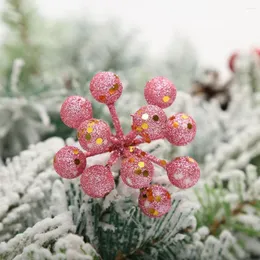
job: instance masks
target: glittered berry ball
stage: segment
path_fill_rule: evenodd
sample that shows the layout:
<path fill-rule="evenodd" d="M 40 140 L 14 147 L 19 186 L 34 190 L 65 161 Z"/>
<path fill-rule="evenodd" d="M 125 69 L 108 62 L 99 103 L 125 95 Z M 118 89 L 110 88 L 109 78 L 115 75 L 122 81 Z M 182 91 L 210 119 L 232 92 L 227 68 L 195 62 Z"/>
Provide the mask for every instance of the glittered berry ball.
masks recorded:
<path fill-rule="evenodd" d="M 85 121 L 79 126 L 77 134 L 79 142 L 83 149 L 84 149 L 89 152 L 94 153 L 100 153 L 104 152 L 106 148 L 110 145 L 111 132 L 108 124 L 105 122 L 101 120 L 95 119 L 91 119 Z"/>
<path fill-rule="evenodd" d="M 236 61 L 238 57 L 238 53 L 236 52 L 234 53 L 229 57 L 228 64 L 229 67 L 232 72 L 235 72 L 235 61 Z"/>
<path fill-rule="evenodd" d="M 80 181 L 81 187 L 86 194 L 94 198 L 101 198 L 106 196 L 114 187 L 114 179 L 112 174 L 109 169 L 104 166 L 100 165 L 95 165 L 85 169 L 80 179 Z"/>
<path fill-rule="evenodd" d="M 199 179 L 200 177 L 200 169 L 197 162 L 193 159 L 191 157 L 185 156 L 183 157 L 178 157 L 173 160 L 169 163 L 167 164 L 166 169 L 170 182 L 175 186 L 182 189 L 186 189 L 191 187 L 195 185 Z"/>
<path fill-rule="evenodd" d="M 169 211 L 171 207 L 171 197 L 169 192 L 163 187 L 159 185 L 152 185 L 152 186 L 145 188 L 141 189 L 139 197 L 139 206 L 144 214 L 152 218 L 158 218 L 169 212 Z"/>
<path fill-rule="evenodd" d="M 166 125 L 167 117 L 165 113 L 162 109 L 157 106 L 152 105 L 148 105 L 140 108 L 133 116 L 133 120 L 132 127 L 133 131 L 135 131 L 141 136 L 145 139 L 146 142 L 151 142 L 149 141 L 157 139 L 165 137 L 164 136 L 163 129 L 164 129 Z"/>
<path fill-rule="evenodd" d="M 166 78 L 161 76 L 154 78 L 147 82 L 146 86 L 144 90 L 144 95 L 146 100 L 148 104 L 155 105 L 161 108 L 166 108 L 170 106 L 174 101 L 176 97 L 176 89 L 172 82 Z"/>
<path fill-rule="evenodd" d="M 54 157 L 53 164 L 55 170 L 62 178 L 71 179 L 78 177 L 84 170 L 86 166 L 86 160 L 85 156 L 83 152 L 77 148 L 72 146 L 66 146 L 64 147 L 58 151 Z"/>
<path fill-rule="evenodd" d="M 84 121 L 89 119 L 92 118 L 92 107 L 90 102 L 82 97 L 78 96 L 69 96 L 63 103 L 61 107 L 60 114 L 61 118 L 65 125 L 72 128 L 78 128 L 80 124 Z"/>
<path fill-rule="evenodd" d="M 143 157 L 139 157 L 135 155 L 133 155 L 123 160 L 121 166 L 120 175 L 124 183 L 130 187 L 138 189 L 149 186 L 152 180 L 153 175 L 154 171 L 154 167 L 152 163 L 148 160 L 142 156 Z"/>
<path fill-rule="evenodd" d="M 118 76 L 115 74 L 111 72 L 98 72 L 92 79 L 90 83 L 90 90 L 92 95 L 97 101 L 108 105 L 110 104 L 114 104 L 117 99 L 121 96 L 123 88 L 122 84 Z"/>
<path fill-rule="evenodd" d="M 183 146 L 189 144 L 194 138 L 196 134 L 196 124 L 194 120 L 189 116 L 183 113 L 177 113 L 177 114 L 169 118 L 166 124 L 165 132 L 165 136 L 168 141 L 174 145 L 179 146 Z"/>

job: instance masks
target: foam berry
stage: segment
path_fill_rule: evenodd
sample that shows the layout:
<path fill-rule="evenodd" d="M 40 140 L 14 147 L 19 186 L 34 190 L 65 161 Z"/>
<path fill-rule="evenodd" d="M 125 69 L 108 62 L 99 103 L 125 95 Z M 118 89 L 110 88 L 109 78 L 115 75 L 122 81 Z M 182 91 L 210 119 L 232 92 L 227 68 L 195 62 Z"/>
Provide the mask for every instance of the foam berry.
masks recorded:
<path fill-rule="evenodd" d="M 97 101 L 108 105 L 110 104 L 114 104 L 117 99 L 121 96 L 122 92 L 123 89 L 122 84 L 118 76 L 115 74 L 111 72 L 98 72 L 92 79 L 90 83 L 90 90 L 92 95 Z"/>
<path fill-rule="evenodd" d="M 154 167 L 152 163 L 144 157 L 141 157 L 134 155 L 128 157 L 123 159 L 121 166 L 120 175 L 124 183 L 130 187 L 138 189 L 149 186 L 152 180 L 154 169 Z"/>
<path fill-rule="evenodd" d="M 194 120 L 189 116 L 183 113 L 177 113 L 177 114 L 169 118 L 166 124 L 165 132 L 165 136 L 168 141 L 173 144 L 177 146 L 182 146 L 186 145 L 191 142 L 194 138 L 196 134 L 196 124 Z"/>
<path fill-rule="evenodd" d="M 86 166 L 86 160 L 85 156 L 83 152 L 77 148 L 73 146 L 65 146 L 57 152 L 54 158 L 53 163 L 55 171 L 59 174 L 62 178 L 71 179 L 75 178 L 82 174 Z"/>
<path fill-rule="evenodd" d="M 200 175 L 200 169 L 196 161 L 190 157 L 186 156 L 182 157 L 178 157 L 167 164 L 166 169 L 170 182 L 175 186 L 182 189 L 186 189 L 191 187 L 195 185 L 199 179 Z"/>
<path fill-rule="evenodd" d="M 114 187 L 114 180 L 113 176 L 111 172 L 107 167 L 100 165 L 95 165 L 85 169 L 85 170 L 81 176 L 80 182 L 81 186 L 81 187 L 86 194 L 94 198 L 101 198 L 107 195 Z"/>
<path fill-rule="evenodd" d="M 139 197 L 139 206 L 144 214 L 152 218 L 158 218 L 169 212 L 169 211 L 171 207 L 171 197 L 169 192 L 163 187 L 159 185 L 152 185 L 152 186 L 145 188 L 141 189 Z"/>
<path fill-rule="evenodd" d="M 162 109 L 157 106 L 151 105 L 141 107 L 133 116 L 133 119 L 132 128 L 137 134 L 145 138 L 147 142 L 164 137 L 164 134 L 162 130 L 166 125 L 167 117 L 165 113 Z"/>
<path fill-rule="evenodd" d="M 61 107 L 60 114 L 62 121 L 69 127 L 74 128 L 78 128 L 80 124 L 84 121 L 89 119 L 92 118 L 92 107 L 90 102 L 82 97 L 78 96 L 69 96 L 63 103 Z"/>
<path fill-rule="evenodd" d="M 95 119 L 91 119 L 85 121 L 79 126 L 77 134 L 79 142 L 83 149 L 84 149 L 89 152 L 94 153 L 101 153 L 110 145 L 110 141 L 111 135 L 110 129 L 107 123 L 101 120 Z"/>
<path fill-rule="evenodd" d="M 160 77 L 156 77 L 147 82 L 147 83 L 144 90 L 144 95 L 146 100 L 148 104 L 155 105 L 161 108 L 166 108 L 170 106 L 174 101 L 176 97 L 176 89 L 172 82 L 166 78 L 161 76 Z"/>

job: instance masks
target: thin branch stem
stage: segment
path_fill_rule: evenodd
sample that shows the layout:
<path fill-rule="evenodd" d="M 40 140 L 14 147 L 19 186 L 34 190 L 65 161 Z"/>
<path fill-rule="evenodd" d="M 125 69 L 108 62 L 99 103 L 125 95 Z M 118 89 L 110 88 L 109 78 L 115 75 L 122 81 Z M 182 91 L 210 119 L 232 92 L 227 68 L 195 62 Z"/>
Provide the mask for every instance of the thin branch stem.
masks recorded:
<path fill-rule="evenodd" d="M 167 162 L 165 160 L 159 159 L 153 155 L 149 153 L 145 152 L 140 149 L 135 147 L 134 152 L 135 154 L 143 156 L 154 163 L 160 166 L 161 167 L 166 168 Z"/>
<path fill-rule="evenodd" d="M 89 152 L 85 152 L 85 156 L 86 158 L 100 154 L 106 153 L 107 152 L 111 152 L 111 147 L 113 146 L 111 146 L 107 148 L 102 152 L 101 153 L 99 152 L 91 152 L 93 153 Z"/>
<path fill-rule="evenodd" d="M 108 106 L 112 119 L 116 132 L 116 135 L 118 139 L 122 142 L 124 139 L 124 135 L 119 119 L 116 111 L 115 106 L 114 104 L 112 104 L 108 105 Z"/>
<path fill-rule="evenodd" d="M 116 163 L 116 162 L 119 158 L 121 154 L 120 153 L 118 150 L 115 151 L 110 154 L 110 157 L 106 165 L 108 167 L 112 167 L 112 165 Z"/>
<path fill-rule="evenodd" d="M 129 132 L 125 137 L 125 143 L 126 145 L 131 144 L 132 144 L 135 138 L 137 137 L 138 133 L 132 130 L 132 131 Z"/>
<path fill-rule="evenodd" d="M 142 138 L 137 138 L 139 139 L 135 139 L 132 143 L 131 145 L 134 145 L 132 146 L 142 144 L 144 143 L 148 143 L 147 142 L 146 140 Z M 162 139 L 164 138 L 159 138 L 151 140 L 151 142 L 157 140 Z"/>

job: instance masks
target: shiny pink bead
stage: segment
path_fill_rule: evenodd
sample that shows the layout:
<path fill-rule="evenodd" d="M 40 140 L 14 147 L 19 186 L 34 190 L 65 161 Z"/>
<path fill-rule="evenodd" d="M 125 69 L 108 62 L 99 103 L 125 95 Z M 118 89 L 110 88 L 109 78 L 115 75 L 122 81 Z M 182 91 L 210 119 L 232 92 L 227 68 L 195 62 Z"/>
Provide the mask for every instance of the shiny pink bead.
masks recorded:
<path fill-rule="evenodd" d="M 98 72 L 92 79 L 90 83 L 90 90 L 92 94 L 92 95 L 97 101 L 108 105 L 110 104 L 114 104 L 117 99 L 121 96 L 123 88 L 122 84 L 118 76 L 115 74 L 111 72 Z"/>
<path fill-rule="evenodd" d="M 80 124 L 84 121 L 89 119 L 92 118 L 92 107 L 90 102 L 82 97 L 78 96 L 69 96 L 63 103 L 60 111 L 60 115 L 63 122 L 69 127 L 74 128 L 78 128 Z"/>
<path fill-rule="evenodd" d="M 86 159 L 83 152 L 78 149 L 78 148 L 71 146 L 65 146 L 57 152 L 55 156 L 53 161 L 53 165 L 55 170 L 62 178 L 71 179 L 78 177 L 84 170 L 86 166 Z"/>
<path fill-rule="evenodd" d="M 100 165 L 95 165 L 85 169 L 80 179 L 81 187 L 86 194 L 94 198 L 101 198 L 107 195 L 114 187 L 114 179 L 112 174 L 109 169 L 104 166 Z"/>
<path fill-rule="evenodd" d="M 177 113 L 177 114 L 169 118 L 167 122 L 165 132 L 165 136 L 169 142 L 177 146 L 182 146 L 186 145 L 191 142 L 194 138 L 196 134 L 196 124 L 194 120 L 189 116 L 183 113 Z"/>
<path fill-rule="evenodd" d="M 153 176 L 154 171 L 154 167 L 152 163 L 144 157 L 143 156 L 139 157 L 135 155 L 133 155 L 123 160 L 121 166 L 120 175 L 124 183 L 130 187 L 138 189 L 149 186 Z"/>
<path fill-rule="evenodd" d="M 141 189 L 139 197 L 139 206 L 144 214 L 152 218 L 158 218 L 169 212 L 169 211 L 171 207 L 171 196 L 169 192 L 163 187 L 159 185 L 152 185 L 152 186 L 142 189 Z"/>
<path fill-rule="evenodd" d="M 170 182 L 177 187 L 182 189 L 186 189 L 191 187 L 195 185 L 199 179 L 200 177 L 200 170 L 199 166 L 195 160 L 187 156 L 183 156 L 185 157 L 178 157 L 173 160 L 169 163 L 167 164 L 166 169 Z"/>
<path fill-rule="evenodd" d="M 95 119 L 91 119 L 86 121 L 85 121 L 79 126 L 77 134 L 79 142 L 82 147 L 82 148 L 91 153 L 100 153 L 104 152 L 106 148 L 110 145 L 111 132 L 108 124 L 105 122 L 101 120 Z"/>
<path fill-rule="evenodd" d="M 144 137 L 147 141 L 148 142 L 151 140 L 162 138 L 164 137 L 164 134 L 163 129 L 164 129 L 166 125 L 167 117 L 163 110 L 157 106 L 152 105 L 148 105 L 140 108 L 133 116 L 133 120 L 132 127 L 133 131 L 136 131 L 140 136 Z"/>
<path fill-rule="evenodd" d="M 176 89 L 172 82 L 166 78 L 161 76 L 154 78 L 147 82 L 146 86 L 144 90 L 144 94 L 145 98 L 148 103 L 148 104 L 155 105 L 161 108 L 166 108 L 170 106 L 174 101 L 176 97 Z"/>

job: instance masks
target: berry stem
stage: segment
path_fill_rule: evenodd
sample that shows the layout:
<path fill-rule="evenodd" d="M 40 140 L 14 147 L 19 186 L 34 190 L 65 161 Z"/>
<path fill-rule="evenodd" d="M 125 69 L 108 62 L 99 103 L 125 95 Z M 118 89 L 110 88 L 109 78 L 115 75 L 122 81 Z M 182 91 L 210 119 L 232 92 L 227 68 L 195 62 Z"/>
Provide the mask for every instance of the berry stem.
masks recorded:
<path fill-rule="evenodd" d="M 124 140 L 124 135 L 119 119 L 116 111 L 115 106 L 114 104 L 112 104 L 108 105 L 108 106 L 112 119 L 116 132 L 116 134 L 119 140 L 122 141 Z"/>
<path fill-rule="evenodd" d="M 106 165 L 108 167 L 112 167 L 112 165 L 116 163 L 116 162 L 119 158 L 120 156 L 120 152 L 117 150 L 113 152 L 110 154 L 110 157 Z"/>
<path fill-rule="evenodd" d="M 111 136 L 111 141 L 113 145 L 115 145 L 120 144 L 120 140 L 116 139 L 118 138 L 114 136 Z"/>
<path fill-rule="evenodd" d="M 111 147 L 106 148 L 103 152 L 95 152 L 89 153 L 91 152 L 86 152 L 85 155 L 86 158 L 100 154 L 107 153 L 105 152 L 110 152 Z"/>
<path fill-rule="evenodd" d="M 133 145 L 137 145 L 145 143 L 147 143 L 147 141 L 143 138 L 140 138 L 133 140 L 134 141 L 130 144 Z M 153 141 L 161 139 L 164 139 L 160 137 L 160 138 L 150 140 Z"/>
<path fill-rule="evenodd" d="M 130 131 L 125 137 L 125 144 L 128 145 L 132 143 L 133 143 L 134 140 L 138 134 L 136 134 L 138 133 L 134 131 Z"/>
<path fill-rule="evenodd" d="M 166 168 L 167 162 L 165 160 L 159 159 L 153 155 L 149 153 L 145 152 L 140 149 L 135 147 L 134 152 L 135 154 L 143 156 L 151 161 L 156 164 L 160 166 L 161 167 Z"/>

